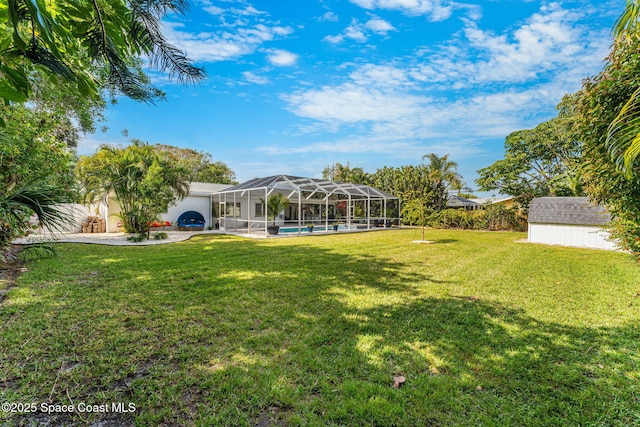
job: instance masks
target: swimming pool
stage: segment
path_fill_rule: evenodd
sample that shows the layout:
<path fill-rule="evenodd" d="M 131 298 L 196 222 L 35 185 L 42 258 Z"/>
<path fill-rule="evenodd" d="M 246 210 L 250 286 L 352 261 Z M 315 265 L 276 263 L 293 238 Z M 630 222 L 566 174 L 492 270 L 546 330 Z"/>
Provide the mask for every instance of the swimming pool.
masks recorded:
<path fill-rule="evenodd" d="M 297 227 L 280 227 L 279 232 L 282 233 L 290 233 L 307 232 L 309 231 L 307 226 Z M 324 226 L 314 226 L 313 228 L 314 232 L 318 231 L 323 232 L 328 229 Z M 348 230 L 348 227 L 345 225 L 340 225 L 337 230 Z M 333 231 L 332 226 L 329 226 L 329 231 Z"/>

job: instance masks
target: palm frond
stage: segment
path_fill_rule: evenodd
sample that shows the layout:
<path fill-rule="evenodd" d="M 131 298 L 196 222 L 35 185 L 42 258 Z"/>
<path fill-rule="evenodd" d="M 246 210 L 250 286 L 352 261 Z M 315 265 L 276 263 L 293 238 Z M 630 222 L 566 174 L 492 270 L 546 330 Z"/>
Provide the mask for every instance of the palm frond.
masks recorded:
<path fill-rule="evenodd" d="M 640 17 L 640 5 L 637 0 L 627 0 L 627 4 L 622 14 L 618 18 L 615 23 L 612 31 L 616 38 L 627 37 L 629 33 L 637 24 L 638 17 Z"/>
<path fill-rule="evenodd" d="M 605 144 L 608 151 L 619 170 L 629 176 L 632 171 L 633 165 L 640 154 L 640 87 L 632 95 L 622 108 L 614 120 L 608 126 Z"/>
<path fill-rule="evenodd" d="M 43 185 L 36 183 L 27 183 L 16 189 L 9 194 L 0 199 L 0 205 L 11 215 L 16 219 L 20 219 L 22 214 L 26 212 L 35 214 L 42 226 L 52 231 L 57 231 L 62 230 L 65 224 L 69 221 L 68 215 L 57 208 L 59 204 L 71 202 L 70 196 L 65 192 L 59 188 L 51 185 Z"/>
<path fill-rule="evenodd" d="M 168 71 L 171 77 L 176 79 L 181 82 L 192 83 L 198 82 L 207 76 L 203 68 L 194 66 L 187 57 L 185 53 L 168 42 L 162 33 L 160 25 L 160 20 L 158 16 L 158 10 L 153 7 L 144 8 L 132 1 L 131 5 L 133 10 L 132 35 L 136 36 L 134 39 L 145 49 L 153 48 L 146 51 L 150 56 L 150 63 L 151 67 L 164 71 Z M 165 7 L 164 3 L 173 3 L 171 2 L 160 3 Z M 154 4 L 159 2 L 149 2 Z"/>
<path fill-rule="evenodd" d="M 37 42 L 37 39 L 33 38 L 31 42 L 31 46 L 29 48 L 23 55 L 34 64 L 40 65 L 45 67 L 55 74 L 69 80 L 75 80 L 75 75 L 71 68 L 50 51 Z"/>

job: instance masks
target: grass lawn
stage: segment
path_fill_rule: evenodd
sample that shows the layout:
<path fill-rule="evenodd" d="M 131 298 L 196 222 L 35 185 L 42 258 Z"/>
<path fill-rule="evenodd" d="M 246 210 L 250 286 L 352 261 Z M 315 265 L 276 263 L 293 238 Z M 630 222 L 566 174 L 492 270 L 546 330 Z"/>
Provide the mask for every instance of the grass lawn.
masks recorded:
<path fill-rule="evenodd" d="M 0 424 L 86 425 L 101 420 L 119 425 L 209 425 L 486 426 L 640 426 L 640 296 L 640 268 L 627 254 L 516 243 L 525 234 L 427 230 L 426 238 L 436 242 L 428 245 L 409 243 L 421 237 L 419 229 L 380 232 L 261 240 L 205 235 L 182 243 L 144 247 L 116 247 L 68 244 L 58 245 L 59 257 L 32 262 L 0 306 L 0 402 L 72 405 L 134 404 L 136 410 L 128 413 L 104 412 L 14 414 L 0 411 Z M 401 388 L 392 388 L 394 375 L 407 378 Z"/>

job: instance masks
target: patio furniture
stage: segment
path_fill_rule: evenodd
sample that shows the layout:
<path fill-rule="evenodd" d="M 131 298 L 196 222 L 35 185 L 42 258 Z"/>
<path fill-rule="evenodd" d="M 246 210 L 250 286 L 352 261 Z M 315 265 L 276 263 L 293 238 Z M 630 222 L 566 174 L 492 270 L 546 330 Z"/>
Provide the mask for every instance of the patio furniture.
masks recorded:
<path fill-rule="evenodd" d="M 179 231 L 204 231 L 205 220 L 203 216 L 198 212 L 194 211 L 187 211 L 180 215 L 177 222 Z"/>

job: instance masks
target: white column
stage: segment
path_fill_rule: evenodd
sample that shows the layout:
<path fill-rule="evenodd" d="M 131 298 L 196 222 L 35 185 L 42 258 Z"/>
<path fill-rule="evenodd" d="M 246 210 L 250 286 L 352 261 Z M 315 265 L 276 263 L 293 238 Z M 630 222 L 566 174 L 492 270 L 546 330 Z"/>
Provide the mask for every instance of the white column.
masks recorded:
<path fill-rule="evenodd" d="M 302 210 L 301 195 L 301 191 L 298 191 L 298 234 L 302 233 L 301 232 L 302 222 Z"/>
<path fill-rule="evenodd" d="M 351 195 L 348 196 L 347 216 L 347 227 L 349 231 L 351 228 L 351 218 L 352 212 L 351 199 Z"/>
<path fill-rule="evenodd" d="M 383 218 L 384 226 L 386 229 L 387 215 L 387 201 L 386 196 L 383 200 Z"/>
<path fill-rule="evenodd" d="M 325 232 L 327 232 L 329 231 L 328 226 L 328 205 L 329 207 L 328 198 L 328 194 L 327 197 L 325 199 Z"/>
<path fill-rule="evenodd" d="M 224 218 L 224 222 L 225 232 L 226 230 L 226 226 L 227 226 L 226 222 L 226 218 L 227 200 L 227 193 L 224 193 L 224 212 L 222 213 Z"/>
<path fill-rule="evenodd" d="M 248 222 L 247 220 L 248 227 L 247 234 L 250 234 L 251 228 L 251 190 L 248 190 L 248 196 L 247 211 L 248 217 L 247 215 Z"/>

